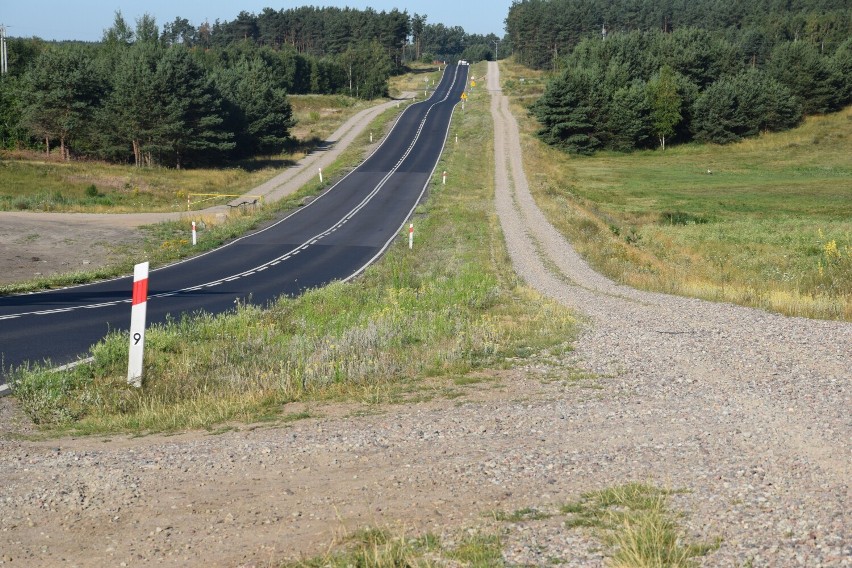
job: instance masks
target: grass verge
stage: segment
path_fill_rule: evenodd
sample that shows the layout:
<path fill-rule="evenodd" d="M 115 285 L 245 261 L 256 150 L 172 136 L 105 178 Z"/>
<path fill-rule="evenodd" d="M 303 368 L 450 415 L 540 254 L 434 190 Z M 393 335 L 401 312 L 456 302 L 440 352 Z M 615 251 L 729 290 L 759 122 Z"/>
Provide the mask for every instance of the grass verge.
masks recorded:
<path fill-rule="evenodd" d="M 450 142 L 436 170 L 453 173 L 445 186 L 436 175 L 428 201 L 416 210 L 417 240 L 412 251 L 403 239 L 394 244 L 384 258 L 353 283 L 331 285 L 294 298 L 283 298 L 267 309 L 240 305 L 233 313 L 217 316 L 198 314 L 152 328 L 147 335 L 144 388 L 137 391 L 126 385 L 127 337 L 114 333 L 93 348 L 94 364 L 54 373 L 44 368 L 18 369 L 10 381 L 23 409 L 44 428 L 57 433 L 149 432 L 212 427 L 231 421 L 248 422 L 278 416 L 285 404 L 295 401 L 341 399 L 370 403 L 401 401 L 414 380 L 425 377 L 457 377 L 475 369 L 497 365 L 508 357 L 525 357 L 548 348 L 552 354 L 570 349 L 576 321 L 561 307 L 518 285 L 508 259 L 493 209 L 493 172 L 491 127 L 487 96 L 483 93 L 468 102 L 466 113 L 456 113 L 450 137 L 464 143 Z"/>
<path fill-rule="evenodd" d="M 852 154 L 848 151 L 852 133 L 852 107 L 833 115 L 808 118 L 802 126 L 789 132 L 769 134 L 727 146 L 691 144 L 671 147 L 664 151 L 642 151 L 629 154 L 603 152 L 591 157 L 568 155 L 542 143 L 534 135 L 539 126 L 526 110 L 540 93 L 546 77 L 507 61 L 501 63 L 505 92 L 512 97 L 514 113 L 521 127 L 525 167 L 536 201 L 551 221 L 595 268 L 615 280 L 639 288 L 754 306 L 789 315 L 852 321 Z"/>

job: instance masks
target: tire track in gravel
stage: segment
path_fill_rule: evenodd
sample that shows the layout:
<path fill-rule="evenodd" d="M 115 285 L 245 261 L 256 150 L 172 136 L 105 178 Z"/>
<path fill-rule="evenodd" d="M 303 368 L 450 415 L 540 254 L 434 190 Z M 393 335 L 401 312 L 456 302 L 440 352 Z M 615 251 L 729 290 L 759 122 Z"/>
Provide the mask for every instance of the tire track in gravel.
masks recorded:
<path fill-rule="evenodd" d="M 846 556 L 843 566 L 851 563 L 849 491 L 852 427 L 849 387 L 852 376 L 852 324 L 791 318 L 747 308 L 636 290 L 616 283 L 593 271 L 549 222 L 535 204 L 524 173 L 518 125 L 499 86 L 499 68 L 492 62 L 487 73 L 495 130 L 495 203 L 514 268 L 534 289 L 588 316 L 589 325 L 579 340 L 574 362 L 603 375 L 616 375 L 621 388 L 629 397 L 637 397 L 662 417 L 679 410 L 697 417 L 701 429 L 730 443 L 715 447 L 711 461 L 722 463 L 761 463 L 770 466 L 774 474 L 789 484 L 784 488 L 806 498 L 815 518 L 830 519 L 838 528 Z M 685 439 L 695 434 L 695 420 L 684 426 L 652 419 L 645 427 L 657 436 L 678 435 Z M 835 500 L 831 505 L 823 500 L 828 487 Z M 787 470 L 802 467 L 808 472 L 795 471 L 785 480 Z M 791 481 L 795 474 L 808 480 Z"/>

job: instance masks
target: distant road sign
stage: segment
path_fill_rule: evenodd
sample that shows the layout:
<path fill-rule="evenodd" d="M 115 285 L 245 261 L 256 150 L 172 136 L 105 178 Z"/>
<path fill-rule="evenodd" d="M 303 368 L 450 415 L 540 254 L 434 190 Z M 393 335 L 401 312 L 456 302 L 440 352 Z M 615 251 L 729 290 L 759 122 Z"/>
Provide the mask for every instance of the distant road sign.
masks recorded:
<path fill-rule="evenodd" d="M 466 100 L 468 98 L 467 93 L 462 93 L 461 98 L 462 100 Z"/>

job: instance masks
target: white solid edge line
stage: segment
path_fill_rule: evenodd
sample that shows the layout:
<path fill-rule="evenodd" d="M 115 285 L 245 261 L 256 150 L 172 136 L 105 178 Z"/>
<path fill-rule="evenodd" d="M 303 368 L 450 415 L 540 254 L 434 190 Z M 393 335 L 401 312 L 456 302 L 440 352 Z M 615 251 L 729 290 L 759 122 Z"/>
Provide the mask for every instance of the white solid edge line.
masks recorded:
<path fill-rule="evenodd" d="M 88 364 L 94 361 L 94 357 L 90 357 L 82 359 L 51 369 L 49 372 L 58 372 L 72 369 L 83 364 Z M 0 398 L 11 395 L 12 391 L 8 383 L 0 385 Z"/>
<path fill-rule="evenodd" d="M 359 276 L 371 265 L 386 252 L 394 240 L 400 238 L 400 231 L 402 231 L 407 223 L 409 223 L 413 214 L 423 197 L 434 176 L 435 172 L 446 147 L 447 142 L 452 124 L 452 120 L 458 103 L 453 104 L 450 120 L 448 123 L 441 152 L 440 152 L 431 172 L 427 178 L 418 198 L 401 225 L 386 242 L 379 252 L 356 271 L 340 282 L 347 283 Z M 451 91 L 456 79 L 455 77 L 450 87 Z"/>

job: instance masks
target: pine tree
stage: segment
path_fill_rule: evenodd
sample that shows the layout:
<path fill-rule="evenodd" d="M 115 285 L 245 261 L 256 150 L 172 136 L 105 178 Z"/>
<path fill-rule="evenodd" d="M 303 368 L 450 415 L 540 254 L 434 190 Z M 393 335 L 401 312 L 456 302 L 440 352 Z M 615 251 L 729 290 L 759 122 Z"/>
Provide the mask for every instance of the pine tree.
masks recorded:
<path fill-rule="evenodd" d="M 217 154 L 234 149 L 233 134 L 222 129 L 223 115 L 220 96 L 202 68 L 193 60 L 187 50 L 179 46 L 166 49 L 157 64 L 154 79 L 154 97 L 152 113 L 156 119 L 151 132 L 150 149 L 163 155 L 169 163 L 179 169 L 188 163 L 213 161 Z"/>
<path fill-rule="evenodd" d="M 216 83 L 230 109 L 229 129 L 235 131 L 236 155 L 275 154 L 281 152 L 289 140 L 290 130 L 294 124 L 291 107 L 284 90 L 276 86 L 271 70 L 259 57 L 249 61 L 243 61 L 231 68 L 221 71 L 216 78 Z"/>
<path fill-rule="evenodd" d="M 421 46 L 422 48 L 422 35 L 428 16 L 415 13 L 411 21 L 412 33 L 415 49 L 415 59 L 419 61 L 422 55 Z"/>
<path fill-rule="evenodd" d="M 539 137 L 546 142 L 572 153 L 588 154 L 599 148 L 601 144 L 595 119 L 597 111 L 590 96 L 591 87 L 587 76 L 575 70 L 569 70 L 550 82 L 541 98 L 533 105 L 532 112 L 543 126 L 538 132 Z"/>
<path fill-rule="evenodd" d="M 841 78 L 839 82 L 840 89 L 839 96 L 839 105 L 846 105 L 852 103 L 852 37 L 842 43 L 835 52 L 832 63 L 833 68 L 837 76 Z"/>
<path fill-rule="evenodd" d="M 723 144 L 736 141 L 746 137 L 755 135 L 762 131 L 775 131 L 794 127 L 800 120 L 802 115 L 801 106 L 789 90 L 774 79 L 758 69 L 748 69 L 735 77 L 718 81 L 705 90 L 693 105 L 693 130 L 698 140 Z"/>
<path fill-rule="evenodd" d="M 3 77 L 0 81 L 0 148 L 11 149 L 24 143 L 28 138 L 27 130 L 21 120 L 21 115 L 24 104 L 24 88 L 20 85 L 21 79 L 13 75 Z"/>
<path fill-rule="evenodd" d="M 135 166 L 151 165 L 152 160 L 150 148 L 155 132 L 158 110 L 162 105 L 155 87 L 157 64 L 162 54 L 162 49 L 155 44 L 144 43 L 134 45 L 124 51 L 113 78 L 113 90 L 100 117 L 103 137 L 102 150 L 105 155 L 119 159 L 130 149 Z"/>
<path fill-rule="evenodd" d="M 650 109 L 648 103 L 645 83 L 636 79 L 628 85 L 615 91 L 609 104 L 606 129 L 609 134 L 608 147 L 620 151 L 628 151 L 647 146 L 653 135 L 650 120 Z"/>
<path fill-rule="evenodd" d="M 840 107 L 838 94 L 842 92 L 842 79 L 835 71 L 828 58 L 821 55 L 816 47 L 805 42 L 780 43 L 772 52 L 768 68 L 771 75 L 788 87 L 802 101 L 804 112 L 809 114 L 830 112 Z"/>
<path fill-rule="evenodd" d="M 736 86 L 729 80 L 723 79 L 713 84 L 704 91 L 694 104 L 694 114 L 693 131 L 697 139 L 701 141 L 723 144 L 739 140 L 746 129 L 745 119 L 737 94 Z"/>
<path fill-rule="evenodd" d="M 22 121 L 33 133 L 46 141 L 46 152 L 50 152 L 50 139 L 59 140 L 61 157 L 68 161 L 71 155 L 70 148 L 72 141 L 86 129 L 98 106 L 103 90 L 103 85 L 89 56 L 80 48 L 53 48 L 43 52 L 25 77 L 26 103 L 23 109 Z"/>

